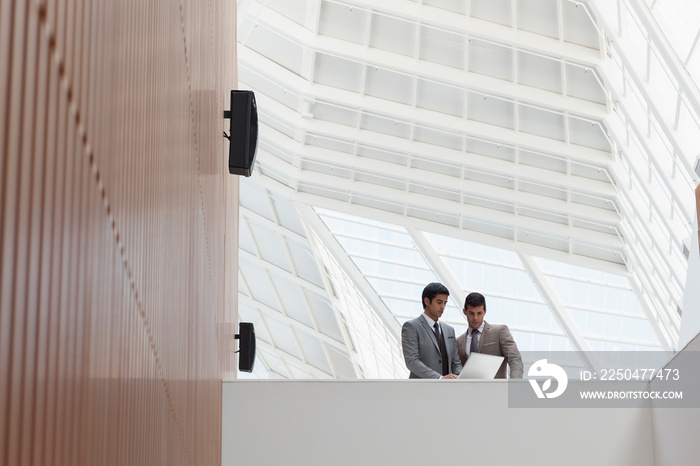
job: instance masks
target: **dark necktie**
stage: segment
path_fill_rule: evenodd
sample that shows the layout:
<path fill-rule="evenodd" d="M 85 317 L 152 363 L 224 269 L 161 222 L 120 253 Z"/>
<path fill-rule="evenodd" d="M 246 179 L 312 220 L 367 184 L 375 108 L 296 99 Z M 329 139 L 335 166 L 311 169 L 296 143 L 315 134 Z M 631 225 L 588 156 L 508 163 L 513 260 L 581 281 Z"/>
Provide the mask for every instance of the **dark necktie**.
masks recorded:
<path fill-rule="evenodd" d="M 444 340 L 441 334 L 439 325 L 436 321 L 433 327 L 434 327 L 434 331 L 440 352 L 441 356 L 442 366 L 442 376 L 449 374 L 449 367 L 446 348 Z"/>
<path fill-rule="evenodd" d="M 441 338 L 440 335 L 440 328 L 438 323 L 436 321 L 433 326 L 434 327 L 434 331 L 437 341 L 439 342 Z"/>
<path fill-rule="evenodd" d="M 479 333 L 479 329 L 473 329 L 472 332 L 470 348 L 470 354 L 474 352 L 477 352 L 478 344 L 477 337 Z"/>

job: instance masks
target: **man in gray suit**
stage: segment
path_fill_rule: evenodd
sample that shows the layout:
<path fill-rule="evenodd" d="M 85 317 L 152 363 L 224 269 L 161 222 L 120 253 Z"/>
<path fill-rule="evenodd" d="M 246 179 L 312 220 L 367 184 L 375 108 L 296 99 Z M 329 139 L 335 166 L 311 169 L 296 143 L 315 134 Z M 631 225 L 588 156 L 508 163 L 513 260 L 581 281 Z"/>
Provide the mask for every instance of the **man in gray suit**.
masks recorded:
<path fill-rule="evenodd" d="M 405 322 L 402 328 L 402 345 L 406 365 L 410 372 L 409 378 L 450 379 L 456 379 L 462 368 L 458 355 L 454 329 L 449 325 L 437 322 L 443 313 L 450 293 L 444 285 L 435 282 L 427 285 L 423 290 L 422 297 L 424 312 L 421 316 Z"/>
<path fill-rule="evenodd" d="M 469 322 L 468 330 L 457 338 L 458 353 L 461 363 L 464 365 L 472 351 L 487 354 L 501 356 L 505 358 L 495 377 L 506 379 L 506 362 L 510 367 L 510 378 L 523 378 L 523 366 L 522 359 L 516 344 L 507 326 L 505 325 L 490 324 L 484 320 L 486 305 L 484 296 L 479 293 L 470 293 L 466 299 L 463 311 Z"/>

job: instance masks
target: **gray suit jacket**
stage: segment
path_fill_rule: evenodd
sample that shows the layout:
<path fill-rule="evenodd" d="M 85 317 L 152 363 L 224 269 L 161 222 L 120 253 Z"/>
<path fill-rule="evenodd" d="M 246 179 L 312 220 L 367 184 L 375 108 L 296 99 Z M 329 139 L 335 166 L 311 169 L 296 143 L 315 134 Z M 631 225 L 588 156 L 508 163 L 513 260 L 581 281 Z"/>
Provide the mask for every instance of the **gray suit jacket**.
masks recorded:
<path fill-rule="evenodd" d="M 507 378 L 506 373 L 506 362 L 510 367 L 510 378 L 523 378 L 523 366 L 522 359 L 516 344 L 507 326 L 506 325 L 490 324 L 484 321 L 484 329 L 479 341 L 477 352 L 491 355 L 504 356 L 505 358 L 496 375 L 495 378 Z M 461 363 L 464 365 L 468 357 L 466 351 L 467 332 L 457 337 L 458 352 Z"/>
<path fill-rule="evenodd" d="M 402 345 L 405 362 L 410 372 L 409 378 L 440 378 L 442 374 L 442 361 L 438 343 L 433 330 L 422 315 L 404 323 L 402 329 Z M 453 374 L 459 374 L 462 368 L 458 355 L 454 329 L 449 325 L 441 323 L 442 330 L 448 357 L 448 366 Z"/>

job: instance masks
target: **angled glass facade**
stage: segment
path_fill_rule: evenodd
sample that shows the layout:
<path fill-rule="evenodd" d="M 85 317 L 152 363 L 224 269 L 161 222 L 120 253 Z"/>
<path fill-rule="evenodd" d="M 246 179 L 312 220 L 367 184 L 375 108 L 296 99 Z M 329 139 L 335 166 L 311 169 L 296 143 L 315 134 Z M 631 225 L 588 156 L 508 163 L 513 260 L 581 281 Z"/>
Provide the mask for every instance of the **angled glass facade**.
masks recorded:
<path fill-rule="evenodd" d="M 487 296 L 488 320 L 509 325 L 521 350 L 676 350 L 687 265 L 687 246 L 694 214 L 692 190 L 697 183 L 695 142 L 700 136 L 698 93 L 693 74 L 699 27 L 673 1 L 501 2 L 486 1 L 450 2 L 407 1 L 375 6 L 362 1 L 239 1 L 239 87 L 255 90 L 259 109 L 260 131 L 256 172 L 241 183 L 241 233 L 240 318 L 261 326 L 257 377 L 314 378 L 405 378 L 400 342 L 400 325 L 421 313 L 420 293 L 427 282 L 442 281 L 452 295 L 443 319 L 461 333 L 467 328 L 462 308 L 466 293 L 477 290 Z"/>

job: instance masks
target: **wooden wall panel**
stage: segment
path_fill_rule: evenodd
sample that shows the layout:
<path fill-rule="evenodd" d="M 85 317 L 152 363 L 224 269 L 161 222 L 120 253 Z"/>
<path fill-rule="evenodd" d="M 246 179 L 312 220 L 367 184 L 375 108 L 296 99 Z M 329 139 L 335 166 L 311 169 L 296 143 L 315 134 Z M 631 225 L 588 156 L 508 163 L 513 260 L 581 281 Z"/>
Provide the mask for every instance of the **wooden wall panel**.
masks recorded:
<path fill-rule="evenodd" d="M 103 1 L 99 2 L 0 0 L 0 362 L 0 465 L 219 465 L 221 460 L 221 379 L 235 375 L 232 334 L 236 323 L 238 178 L 227 174 L 223 116 L 230 90 L 235 88 L 235 2 L 216 0 Z"/>

